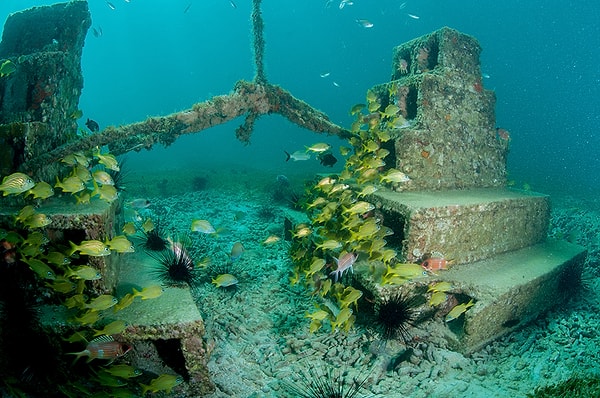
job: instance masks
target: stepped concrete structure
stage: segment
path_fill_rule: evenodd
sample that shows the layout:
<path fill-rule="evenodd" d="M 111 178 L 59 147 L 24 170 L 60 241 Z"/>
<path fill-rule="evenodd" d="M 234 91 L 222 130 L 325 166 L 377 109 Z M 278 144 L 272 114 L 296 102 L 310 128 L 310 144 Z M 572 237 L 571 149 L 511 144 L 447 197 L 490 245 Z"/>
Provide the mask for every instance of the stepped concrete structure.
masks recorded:
<path fill-rule="evenodd" d="M 453 287 L 446 295 L 446 302 L 456 305 L 472 301 L 476 303 L 460 317 L 447 323 L 453 345 L 457 350 L 468 353 L 526 323 L 563 301 L 570 290 L 567 282 L 578 280 L 586 253 L 581 247 L 563 242 L 550 242 L 546 240 L 551 205 L 547 195 L 506 188 L 506 159 L 510 135 L 495 126 L 495 94 L 483 87 L 479 58 L 481 48 L 475 38 L 448 28 L 441 29 L 396 47 L 393 52 L 392 81 L 371 88 L 383 108 L 390 104 L 398 105 L 409 126 L 391 132 L 395 139 L 387 143 L 391 154 L 385 163 L 408 174 L 410 181 L 373 194 L 369 199 L 379 209 L 385 224 L 395 231 L 387 243 L 396 248 L 407 262 L 420 263 L 431 257 L 445 258 L 450 263 L 449 269 L 436 271 L 428 276 L 403 285 L 383 287 L 367 279 L 362 282 L 378 296 L 387 296 L 398 290 L 409 289 L 428 300 L 427 286 L 437 281 L 449 281 Z M 435 317 L 436 308 L 423 310 L 433 312 L 432 316 L 444 323 L 444 314 Z"/>
<path fill-rule="evenodd" d="M 6 21 L 0 46 L 0 64 L 9 60 L 16 66 L 14 72 L 0 78 L 0 175 L 5 176 L 17 171 L 24 162 L 77 138 L 78 101 L 84 83 L 81 71 L 81 53 L 91 21 L 87 1 L 71 1 L 50 6 L 37 7 L 13 14 Z M 204 323 L 189 288 L 166 288 L 161 296 L 151 300 L 136 299 L 130 307 L 118 312 L 104 310 L 99 324 L 84 326 L 72 320 L 79 315 L 77 309 L 49 303 L 40 307 L 40 324 L 65 352 L 76 351 L 85 348 L 65 343 L 61 340 L 75 331 L 90 332 L 92 327 L 97 329 L 114 320 L 126 320 L 128 327 L 114 338 L 135 348 L 127 354 L 126 361 L 147 372 L 181 374 L 187 383 L 176 388 L 190 396 L 200 396 L 215 389 L 208 375 L 207 362 L 209 353 L 204 338 Z M 49 242 L 45 245 L 57 250 L 68 251 L 69 241 L 77 243 L 87 240 L 107 241 L 120 234 L 124 220 L 122 200 L 105 201 L 94 198 L 89 203 L 77 204 L 74 195 L 57 193 L 52 197 L 36 203 L 35 211 L 46 215 L 52 221 L 43 231 Z M 101 274 L 101 279 L 86 282 L 85 294 L 93 297 L 106 293 L 120 298 L 132 290 L 159 283 L 148 278 L 153 265 L 144 253 L 113 253 L 107 256 L 84 256 L 74 261 L 95 267 Z M 0 198 L 0 228 L 27 236 L 28 232 L 13 218 L 29 202 L 19 196 Z M 33 175 L 34 181 L 45 180 L 52 183 L 59 174 L 63 177 L 65 166 L 58 163 L 53 167 L 44 168 L 44 175 Z M 42 282 L 38 285 L 41 297 L 55 297 L 54 291 Z M 64 301 L 76 292 L 72 291 L 60 297 Z M 45 262 L 44 255 L 38 257 Z"/>

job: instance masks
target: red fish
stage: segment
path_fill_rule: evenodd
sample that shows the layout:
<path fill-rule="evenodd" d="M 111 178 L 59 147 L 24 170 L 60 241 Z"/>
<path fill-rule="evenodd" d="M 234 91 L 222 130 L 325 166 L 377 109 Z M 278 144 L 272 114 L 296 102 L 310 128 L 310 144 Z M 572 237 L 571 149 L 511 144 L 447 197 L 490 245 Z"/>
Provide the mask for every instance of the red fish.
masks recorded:
<path fill-rule="evenodd" d="M 439 257 L 433 257 L 427 259 L 421 263 L 421 266 L 426 270 L 430 272 L 441 270 L 445 270 L 448 269 L 448 265 L 450 265 L 452 261 L 453 260 L 446 260 L 445 258 Z"/>
<path fill-rule="evenodd" d="M 334 257 L 335 263 L 336 261 L 337 268 L 328 275 L 333 276 L 335 283 L 341 277 L 346 270 L 350 269 L 351 272 L 353 272 L 352 266 L 356 261 L 358 257 L 357 253 L 349 252 L 340 257 L 339 259 Z"/>
<path fill-rule="evenodd" d="M 16 245 L 3 239 L 0 242 L 0 253 L 1 259 L 7 264 L 12 264 L 16 262 Z"/>
<path fill-rule="evenodd" d="M 90 341 L 86 347 L 86 349 L 80 352 L 68 353 L 68 355 L 77 355 L 73 363 L 75 363 L 80 357 L 87 356 L 88 358 L 87 363 L 95 359 L 104 359 L 113 360 L 124 355 L 130 351 L 132 347 L 124 343 L 115 341 L 112 336 L 104 335 Z"/>
<path fill-rule="evenodd" d="M 510 141 L 511 137 L 510 138 L 510 133 L 506 130 L 502 128 L 496 128 L 497 137 L 501 140 L 506 141 Z"/>

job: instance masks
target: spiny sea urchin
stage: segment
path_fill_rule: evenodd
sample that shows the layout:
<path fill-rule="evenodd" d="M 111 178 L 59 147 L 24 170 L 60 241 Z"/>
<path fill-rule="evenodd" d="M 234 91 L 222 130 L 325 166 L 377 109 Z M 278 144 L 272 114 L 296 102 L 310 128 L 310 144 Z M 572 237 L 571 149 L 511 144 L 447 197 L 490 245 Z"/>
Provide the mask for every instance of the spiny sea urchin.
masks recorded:
<path fill-rule="evenodd" d="M 415 299 L 402 292 L 396 292 L 379 300 L 375 305 L 375 323 L 383 340 L 388 340 L 400 338 L 407 344 L 411 340 L 411 335 L 408 329 L 409 326 L 414 326 L 413 322 L 416 316 L 415 305 Z"/>
<path fill-rule="evenodd" d="M 180 240 L 172 242 L 170 247 L 160 252 L 147 252 L 149 256 L 156 260 L 158 264 L 154 270 L 155 276 L 164 284 L 168 286 L 181 286 L 186 284 L 193 288 L 198 282 L 198 276 L 194 262 L 189 254 L 188 247 L 184 241 Z"/>
<path fill-rule="evenodd" d="M 143 235 L 142 242 L 143 245 L 146 250 L 157 251 L 161 251 L 167 249 L 167 241 L 164 237 L 164 233 L 163 229 L 161 225 L 161 221 L 159 218 L 154 224 L 154 228 L 148 231 L 141 230 Z"/>
<path fill-rule="evenodd" d="M 357 398 L 369 378 L 370 374 L 368 374 L 364 377 L 360 377 L 356 376 L 350 380 L 347 375 L 339 371 L 336 371 L 332 368 L 322 369 L 318 371 L 313 367 L 309 367 L 307 372 L 304 376 L 305 384 L 301 385 L 298 384 L 284 383 L 283 388 L 289 394 L 288 397 L 299 398 Z"/>

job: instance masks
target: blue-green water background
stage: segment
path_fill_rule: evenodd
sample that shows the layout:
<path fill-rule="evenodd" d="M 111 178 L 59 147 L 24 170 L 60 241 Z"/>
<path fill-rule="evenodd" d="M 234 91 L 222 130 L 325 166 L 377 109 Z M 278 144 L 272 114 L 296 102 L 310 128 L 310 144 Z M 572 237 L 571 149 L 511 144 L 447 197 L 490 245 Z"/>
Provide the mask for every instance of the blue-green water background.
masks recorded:
<path fill-rule="evenodd" d="M 592 195 L 600 190 L 600 101 L 600 3 L 594 1 L 516 0 L 500 1 L 482 0 L 355 0 L 353 5 L 339 9 L 337 0 L 327 9 L 325 0 L 263 0 L 266 47 L 266 72 L 269 80 L 284 87 L 294 95 L 328 114 L 334 122 L 348 127 L 352 120 L 347 110 L 355 103 L 364 101 L 365 91 L 373 85 L 390 80 L 392 47 L 446 25 L 476 37 L 483 48 L 481 60 L 485 88 L 495 90 L 497 97 L 497 125 L 510 130 L 512 138 L 509 160 L 509 177 L 543 192 Z M 97 38 L 90 31 L 84 45 L 82 64 L 85 82 L 80 104 L 85 116 L 98 121 L 102 127 L 139 121 L 150 115 L 161 115 L 188 108 L 194 103 L 229 92 L 238 79 L 252 79 L 254 71 L 251 47 L 250 0 L 235 0 L 236 9 L 226 0 L 111 0 L 116 7 L 113 11 L 104 0 L 91 0 L 89 4 L 95 29 L 102 29 L 103 35 Z M 278 116 L 263 117 L 257 124 L 249 147 L 235 140 L 234 131 L 240 120 L 180 139 L 168 149 L 158 148 L 130 156 L 129 162 L 134 168 L 147 170 L 187 168 L 192 169 L 242 167 L 280 174 L 326 170 L 315 162 L 284 163 L 283 149 L 292 152 L 325 138 L 300 129 Z M 52 4 L 52 1 L 1 0 L 0 17 L 33 6 Z M 356 23 L 356 19 L 369 19 L 375 26 L 368 30 Z M 327 141 L 339 146 L 339 140 L 329 137 Z"/>

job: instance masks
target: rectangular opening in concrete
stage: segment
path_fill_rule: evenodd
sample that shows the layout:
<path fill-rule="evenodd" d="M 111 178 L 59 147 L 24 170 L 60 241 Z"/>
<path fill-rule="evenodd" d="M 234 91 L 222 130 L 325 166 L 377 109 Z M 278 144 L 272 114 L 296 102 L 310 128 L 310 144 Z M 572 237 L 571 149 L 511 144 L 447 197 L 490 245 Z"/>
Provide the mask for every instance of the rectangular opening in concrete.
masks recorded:
<path fill-rule="evenodd" d="M 428 40 L 424 43 L 419 43 L 415 46 L 413 50 L 413 54 L 416 60 L 418 68 L 418 72 L 424 73 L 425 72 L 431 71 L 438 65 L 439 45 L 438 39 L 436 35 L 431 35 Z"/>
<path fill-rule="evenodd" d="M 396 80 L 406 76 L 411 73 L 413 64 L 412 59 L 409 48 L 403 48 L 394 55 L 392 76 L 391 80 Z"/>
<path fill-rule="evenodd" d="M 394 234 L 390 235 L 386 237 L 386 241 L 388 246 L 394 249 L 399 253 L 405 252 L 403 245 L 405 238 L 405 234 L 406 220 L 404 216 L 397 212 L 389 211 L 381 209 L 381 214 L 383 215 L 383 219 L 382 224 L 392 229 Z"/>
<path fill-rule="evenodd" d="M 159 339 L 152 341 L 159 355 L 163 362 L 186 380 L 189 380 L 190 376 L 187 369 L 181 346 L 181 339 Z"/>

